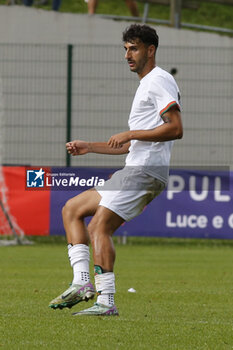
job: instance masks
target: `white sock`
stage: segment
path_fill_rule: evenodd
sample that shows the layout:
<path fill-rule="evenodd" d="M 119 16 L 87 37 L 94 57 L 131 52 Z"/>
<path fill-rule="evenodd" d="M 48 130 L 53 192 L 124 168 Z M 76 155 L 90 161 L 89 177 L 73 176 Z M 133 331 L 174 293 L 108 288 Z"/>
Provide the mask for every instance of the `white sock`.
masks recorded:
<path fill-rule="evenodd" d="M 97 302 L 98 304 L 102 304 L 110 307 L 114 305 L 114 294 L 110 294 L 112 293 L 108 294 L 101 294 L 97 296 Z"/>
<path fill-rule="evenodd" d="M 90 257 L 89 248 L 87 245 L 83 244 L 77 244 L 73 246 L 68 246 L 68 254 L 70 261 L 71 266 L 73 269 L 73 279 L 72 284 L 76 284 L 83 285 L 89 282 L 90 281 L 89 270 L 89 263 Z"/>
<path fill-rule="evenodd" d="M 114 304 L 115 284 L 115 276 L 113 272 L 106 272 L 108 273 L 99 274 L 95 275 L 95 280 L 96 290 L 98 294 L 97 301 L 97 303 L 102 304 L 108 306 L 113 306 Z"/>

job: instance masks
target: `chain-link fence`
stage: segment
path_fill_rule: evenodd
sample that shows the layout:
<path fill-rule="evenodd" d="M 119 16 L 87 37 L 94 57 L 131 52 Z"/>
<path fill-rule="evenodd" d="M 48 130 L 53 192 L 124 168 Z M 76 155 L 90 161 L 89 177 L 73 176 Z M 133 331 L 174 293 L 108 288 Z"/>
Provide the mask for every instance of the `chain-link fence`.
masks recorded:
<path fill-rule="evenodd" d="M 118 166 L 124 164 L 124 156 L 111 156 L 91 154 L 81 157 L 67 158 L 65 147 L 67 138 L 94 141 L 107 141 L 112 134 L 128 129 L 127 121 L 134 93 L 138 85 L 137 75 L 130 72 L 128 66 L 124 61 L 124 48 L 117 45 L 66 45 L 0 44 L 0 75 L 3 87 L 4 113 L 2 122 L 4 138 L 1 139 L 2 149 L 1 160 L 3 164 L 64 166 L 68 164 L 78 166 Z M 161 46 L 158 51 L 157 64 L 168 71 L 172 69 L 181 91 L 183 108 L 184 138 L 175 142 L 172 158 L 173 166 L 208 165 L 232 165 L 233 133 L 233 48 L 175 47 Z"/>

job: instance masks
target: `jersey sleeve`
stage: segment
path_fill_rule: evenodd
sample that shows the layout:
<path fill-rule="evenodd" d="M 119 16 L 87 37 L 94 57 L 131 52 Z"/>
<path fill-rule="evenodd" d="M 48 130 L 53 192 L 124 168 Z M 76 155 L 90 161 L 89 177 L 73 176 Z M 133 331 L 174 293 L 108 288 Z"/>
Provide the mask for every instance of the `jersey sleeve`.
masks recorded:
<path fill-rule="evenodd" d="M 153 102 L 157 107 L 160 116 L 162 117 L 164 113 L 165 113 L 173 106 L 177 106 L 179 110 L 181 110 L 180 101 L 180 95 L 178 87 L 175 82 L 171 81 L 159 80 L 155 82 L 152 82 L 150 92 L 150 96 Z"/>

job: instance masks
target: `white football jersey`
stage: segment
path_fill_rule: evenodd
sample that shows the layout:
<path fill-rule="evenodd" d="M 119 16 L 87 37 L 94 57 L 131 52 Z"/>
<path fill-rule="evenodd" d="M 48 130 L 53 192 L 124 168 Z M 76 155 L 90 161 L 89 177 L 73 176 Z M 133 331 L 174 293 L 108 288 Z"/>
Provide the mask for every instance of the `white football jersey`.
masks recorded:
<path fill-rule="evenodd" d="M 130 130 L 146 130 L 153 129 L 163 124 L 164 122 L 161 117 L 171 106 L 176 105 L 180 108 L 180 94 L 179 89 L 172 75 L 159 67 L 156 67 L 140 80 L 140 84 L 136 92 L 132 105 L 128 123 Z M 162 181 L 162 182 L 167 183 L 169 170 L 170 158 L 173 141 L 159 142 L 152 142 L 133 140 L 129 149 L 129 153 L 126 158 L 126 166 L 138 166 L 143 167 L 144 172 Z"/>

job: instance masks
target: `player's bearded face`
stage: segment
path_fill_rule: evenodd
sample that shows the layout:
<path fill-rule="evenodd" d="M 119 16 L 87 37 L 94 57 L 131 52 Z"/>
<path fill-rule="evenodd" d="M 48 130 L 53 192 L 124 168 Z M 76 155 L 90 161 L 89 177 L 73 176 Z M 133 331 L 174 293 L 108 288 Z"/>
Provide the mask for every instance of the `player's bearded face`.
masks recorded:
<path fill-rule="evenodd" d="M 138 40 L 136 42 L 136 40 L 133 42 L 129 42 L 125 43 L 125 48 L 126 52 L 125 57 L 128 62 L 131 72 L 135 72 L 140 74 L 143 70 L 148 61 L 148 48 L 145 44 Z"/>

